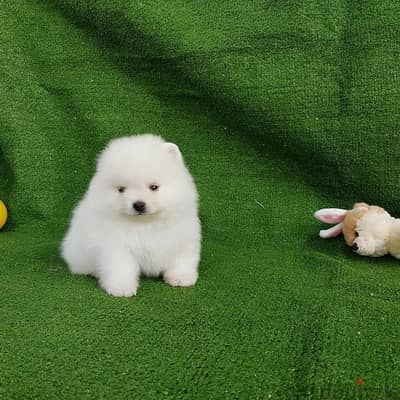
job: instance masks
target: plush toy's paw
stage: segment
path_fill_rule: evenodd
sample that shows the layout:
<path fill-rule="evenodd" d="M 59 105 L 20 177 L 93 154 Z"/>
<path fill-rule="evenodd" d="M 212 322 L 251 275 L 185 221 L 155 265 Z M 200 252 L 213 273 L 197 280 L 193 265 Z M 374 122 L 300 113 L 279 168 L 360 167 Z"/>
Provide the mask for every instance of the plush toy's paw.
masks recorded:
<path fill-rule="evenodd" d="M 197 271 L 190 270 L 188 271 L 167 271 L 164 275 L 164 280 L 168 285 L 173 286 L 187 287 L 192 286 L 196 283 L 198 276 L 198 275 Z"/>

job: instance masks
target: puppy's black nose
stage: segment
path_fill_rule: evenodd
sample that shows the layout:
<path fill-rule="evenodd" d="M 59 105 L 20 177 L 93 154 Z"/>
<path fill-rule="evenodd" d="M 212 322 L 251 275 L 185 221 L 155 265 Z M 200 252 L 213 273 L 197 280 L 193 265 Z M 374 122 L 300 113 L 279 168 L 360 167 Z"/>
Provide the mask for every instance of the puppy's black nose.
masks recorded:
<path fill-rule="evenodd" d="M 359 248 L 357 243 L 353 243 L 352 248 L 354 251 L 357 251 Z"/>
<path fill-rule="evenodd" d="M 138 201 L 133 204 L 133 207 L 137 212 L 142 213 L 145 211 L 146 206 L 145 202 L 141 201 Z"/>

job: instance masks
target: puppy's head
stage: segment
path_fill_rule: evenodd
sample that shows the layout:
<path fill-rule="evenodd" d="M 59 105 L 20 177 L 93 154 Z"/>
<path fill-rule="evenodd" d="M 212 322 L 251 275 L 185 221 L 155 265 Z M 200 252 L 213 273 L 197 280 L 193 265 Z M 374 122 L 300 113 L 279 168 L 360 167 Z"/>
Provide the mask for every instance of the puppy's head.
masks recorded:
<path fill-rule="evenodd" d="M 190 194 L 188 188 L 192 189 L 193 184 L 184 164 L 179 148 L 173 143 L 167 143 L 159 137 L 152 135 L 141 135 L 113 140 L 100 155 L 95 176 L 92 183 L 92 192 L 109 211 L 130 217 L 142 217 L 155 215 L 176 210 L 182 207 Z"/>

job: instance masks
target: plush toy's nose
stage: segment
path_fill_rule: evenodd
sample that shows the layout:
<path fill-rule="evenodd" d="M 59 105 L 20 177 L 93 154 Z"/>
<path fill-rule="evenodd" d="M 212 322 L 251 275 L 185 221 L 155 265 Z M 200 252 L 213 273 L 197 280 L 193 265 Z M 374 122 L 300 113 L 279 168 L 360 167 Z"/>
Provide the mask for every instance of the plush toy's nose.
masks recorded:
<path fill-rule="evenodd" d="M 354 251 L 357 251 L 358 249 L 359 248 L 357 243 L 353 243 L 352 248 Z"/>

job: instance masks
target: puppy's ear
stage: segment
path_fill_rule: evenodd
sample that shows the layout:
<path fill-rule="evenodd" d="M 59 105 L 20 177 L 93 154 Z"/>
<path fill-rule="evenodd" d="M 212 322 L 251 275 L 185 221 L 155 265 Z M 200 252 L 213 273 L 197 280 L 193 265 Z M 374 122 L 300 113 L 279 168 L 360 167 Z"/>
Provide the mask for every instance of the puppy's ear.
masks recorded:
<path fill-rule="evenodd" d="M 180 151 L 177 145 L 173 143 L 165 143 L 164 145 L 168 153 L 177 160 L 182 160 L 182 156 Z"/>

